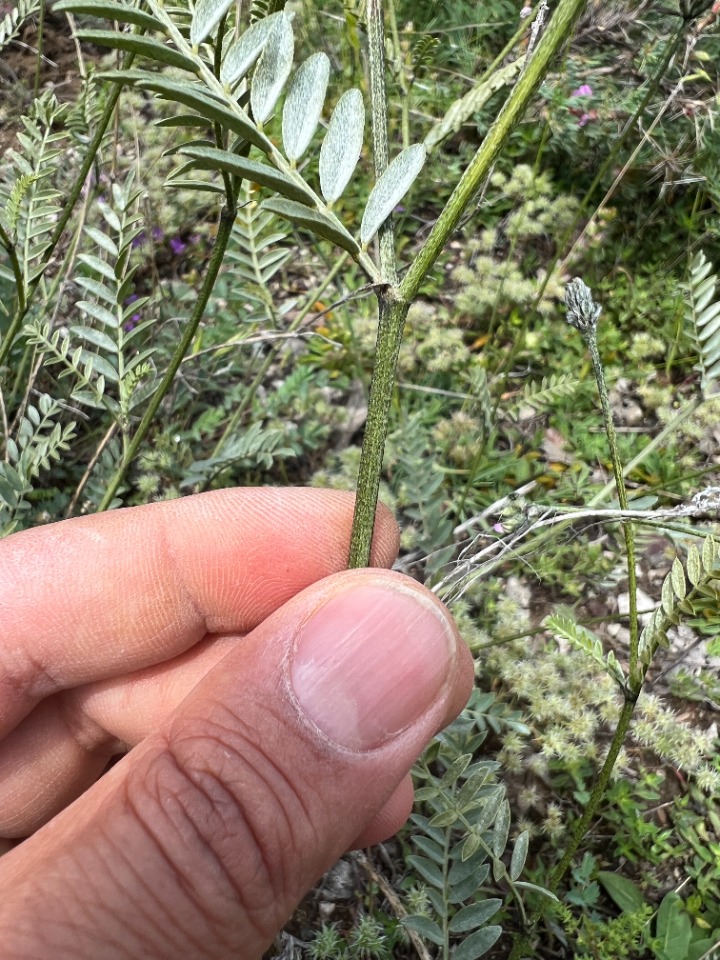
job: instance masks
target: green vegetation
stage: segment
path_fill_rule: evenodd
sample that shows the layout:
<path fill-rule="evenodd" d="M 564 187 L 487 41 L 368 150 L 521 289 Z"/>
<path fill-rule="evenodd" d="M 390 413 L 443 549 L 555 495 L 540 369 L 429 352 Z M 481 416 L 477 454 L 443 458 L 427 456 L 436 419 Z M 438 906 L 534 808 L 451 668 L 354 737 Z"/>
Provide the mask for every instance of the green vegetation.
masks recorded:
<path fill-rule="evenodd" d="M 561 2 L 522 10 L 508 0 L 295 2 L 27 0 L 0 12 L 2 154 L 0 161 L 0 534 L 64 518 L 230 486 L 308 484 L 359 490 L 350 565 L 366 563 L 376 493 L 394 510 L 403 531 L 399 568 L 424 580 L 450 605 L 476 659 L 477 686 L 464 714 L 436 739 L 417 766 L 417 806 L 408 829 L 376 859 L 356 858 L 362 881 L 344 906 L 331 905 L 292 929 L 311 960 L 405 957 L 708 960 L 720 956 L 720 766 L 717 737 L 720 589 L 719 531 L 720 225 L 720 14 L 711 0 Z M 42 49 L 74 61 L 72 83 L 58 85 Z M 28 37 L 38 55 L 23 58 Z"/>

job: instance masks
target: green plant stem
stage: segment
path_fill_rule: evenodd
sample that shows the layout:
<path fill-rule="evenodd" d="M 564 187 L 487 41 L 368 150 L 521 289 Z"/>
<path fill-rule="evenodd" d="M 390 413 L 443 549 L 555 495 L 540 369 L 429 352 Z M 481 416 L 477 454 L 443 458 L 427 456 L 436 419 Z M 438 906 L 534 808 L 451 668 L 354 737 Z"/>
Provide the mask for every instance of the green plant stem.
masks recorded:
<path fill-rule="evenodd" d="M 556 892 L 563 877 L 567 871 L 575 854 L 581 845 L 605 793 L 618 756 L 626 738 L 634 712 L 637 696 L 629 696 L 624 702 L 609 750 L 581 817 L 576 823 L 569 843 L 560 861 L 551 874 L 547 888 L 552 892 Z M 536 911 L 530 919 L 530 930 L 515 936 L 509 960 L 517 960 L 533 956 L 532 931 L 540 918 L 540 912 Z"/>
<path fill-rule="evenodd" d="M 215 42 L 213 64 L 213 70 L 215 76 L 219 81 L 222 63 L 222 52 L 226 21 L 226 16 L 222 16 L 218 26 L 218 33 Z M 228 203 L 232 203 L 234 192 L 232 177 L 227 171 L 223 170 L 222 177 Z M 218 149 L 223 150 L 227 147 L 221 126 L 218 122 L 214 122 L 214 133 L 216 145 Z"/>
<path fill-rule="evenodd" d="M 396 77 L 400 90 L 401 126 L 402 142 L 403 148 L 410 147 L 410 124 L 409 120 L 410 106 L 410 90 L 405 71 L 405 65 L 398 27 L 395 5 L 395 0 L 387 0 L 389 21 L 394 55 L 397 66 Z"/>
<path fill-rule="evenodd" d="M 215 243 L 195 307 L 186 325 L 185 330 L 159 386 L 153 395 L 146 411 L 121 462 L 111 480 L 98 508 L 98 512 L 108 509 L 132 461 L 136 455 L 148 432 L 159 407 L 170 388 L 177 372 L 195 336 L 215 284 L 230 237 L 236 213 L 236 209 L 225 206 L 222 211 Z"/>
<path fill-rule="evenodd" d="M 488 174 L 494 162 L 530 103 L 531 99 L 550 67 L 551 63 L 569 36 L 577 19 L 588 0 L 560 0 L 556 11 L 524 72 L 518 80 L 485 138 L 440 215 L 425 243 L 411 265 L 400 285 L 401 296 L 410 301 L 416 296 L 422 283 L 458 224 L 464 211 Z"/>
<path fill-rule="evenodd" d="M 623 705 L 615 732 L 612 739 L 609 750 L 581 817 L 574 827 L 571 840 L 560 861 L 551 874 L 550 883 L 550 891 L 556 891 L 574 856 L 583 841 L 599 805 L 604 795 L 618 756 L 626 738 L 634 712 L 637 697 L 634 695 L 627 698 Z"/>
<path fill-rule="evenodd" d="M 377 349 L 370 391 L 367 422 L 364 435 L 358 480 L 349 559 L 349 568 L 368 566 L 370 558 L 370 553 L 385 442 L 387 434 L 397 360 L 405 321 L 410 303 L 402 299 L 393 299 L 392 289 L 379 296 L 379 315 Z"/>
<path fill-rule="evenodd" d="M 639 454 L 623 467 L 622 474 L 624 479 L 651 454 L 655 452 L 678 427 L 706 402 L 701 398 L 696 398 L 689 402 L 661 431 Z M 589 501 L 588 506 L 592 507 L 606 500 L 608 496 L 616 487 L 614 479 L 607 484 Z"/>
<path fill-rule="evenodd" d="M 437 221 L 430 234 L 399 286 L 391 285 L 378 293 L 379 311 L 377 350 L 370 391 L 368 411 L 359 472 L 349 560 L 349 567 L 366 566 L 369 562 L 374 521 L 397 362 L 404 325 L 410 305 L 421 285 L 505 143 L 523 114 L 552 61 L 569 35 L 587 0 L 560 0 L 559 6 L 525 71 L 517 83 Z M 368 34 L 371 47 L 371 83 L 382 80 L 380 95 L 384 95 L 384 52 L 382 46 L 382 12 L 379 0 L 368 0 Z M 386 282 L 395 272 L 394 253 L 391 274 L 386 273 L 389 263 L 383 262 L 383 247 L 381 234 L 381 269 Z M 387 136 L 384 114 L 377 127 Z M 375 141 L 376 102 L 372 103 L 374 137 Z"/>
<path fill-rule="evenodd" d="M 16 311 L 0 347 L 0 367 L 4 364 L 29 308 L 34 294 L 74 212 L 74 208 L 93 165 L 120 96 L 122 89 L 121 85 L 114 85 L 107 104 L 94 135 L 89 145 L 80 169 L 66 199 L 61 213 L 41 262 L 39 272 L 23 293 L 18 286 L 18 302 Z M 135 58 L 135 53 L 129 53 L 123 60 L 123 69 L 130 69 Z M 137 33 L 144 33 L 144 28 Z"/>
<path fill-rule="evenodd" d="M 15 279 L 17 292 L 17 313 L 25 314 L 25 295 L 24 278 L 22 269 L 15 245 L 1 224 L 0 225 L 0 243 L 7 252 Z"/>
<path fill-rule="evenodd" d="M 389 153 L 387 119 L 388 112 L 386 86 L 385 41 L 382 0 L 368 0 L 367 19 L 373 152 L 375 179 L 379 180 L 389 164 Z M 389 217 L 380 228 L 378 233 L 381 274 L 384 282 L 393 285 L 398 282 L 395 258 L 394 231 L 391 217 Z"/>
<path fill-rule="evenodd" d="M 606 433 L 608 440 L 615 484 L 621 510 L 628 510 L 628 501 L 621 460 L 617 443 L 617 438 L 605 380 L 604 372 L 597 344 L 596 329 L 594 325 L 584 336 L 589 351 L 600 398 Z M 639 626 L 637 604 L 637 584 L 634 527 L 633 523 L 627 519 L 622 525 L 625 540 L 628 580 L 629 606 L 629 675 L 634 676 L 638 656 Z"/>
<path fill-rule="evenodd" d="M 368 404 L 368 414 L 363 441 L 348 564 L 350 568 L 367 566 L 369 562 L 380 478 L 397 362 L 409 301 L 397 296 L 397 276 L 392 218 L 388 218 L 379 230 L 380 269 L 385 285 L 377 292 L 378 308 L 378 327 L 376 353 Z M 387 168 L 389 156 L 388 144 L 383 9 L 381 0 L 368 0 L 367 13 L 373 148 L 376 181 Z"/>
<path fill-rule="evenodd" d="M 40 83 L 41 65 L 43 57 L 43 49 L 46 0 L 41 0 L 38 27 L 36 65 L 33 92 L 33 96 L 36 100 L 39 94 Z"/>

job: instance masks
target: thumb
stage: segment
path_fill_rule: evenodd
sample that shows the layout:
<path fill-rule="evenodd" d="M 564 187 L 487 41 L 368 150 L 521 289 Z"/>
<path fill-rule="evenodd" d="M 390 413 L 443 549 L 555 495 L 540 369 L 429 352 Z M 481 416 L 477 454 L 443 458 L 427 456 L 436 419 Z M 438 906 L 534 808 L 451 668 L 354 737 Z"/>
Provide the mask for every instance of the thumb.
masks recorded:
<path fill-rule="evenodd" d="M 387 571 L 363 570 L 340 573 L 304 590 L 241 640 L 195 688 L 158 732 L 144 741 L 78 801 L 0 861 L 0 939 L 8 957 L 119 958 L 259 958 L 307 890 L 357 838 L 397 828 L 407 812 L 408 790 L 400 785 L 429 738 L 463 708 L 472 680 L 471 660 L 442 605 L 418 583 Z"/>

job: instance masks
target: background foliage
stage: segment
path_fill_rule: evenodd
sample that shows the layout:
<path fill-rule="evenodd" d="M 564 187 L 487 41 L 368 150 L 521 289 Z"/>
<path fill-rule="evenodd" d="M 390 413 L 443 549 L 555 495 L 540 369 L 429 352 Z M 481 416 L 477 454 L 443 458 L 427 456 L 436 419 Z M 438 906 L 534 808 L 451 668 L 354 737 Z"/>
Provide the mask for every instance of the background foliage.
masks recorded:
<path fill-rule="evenodd" d="M 720 950 L 720 826 L 716 712 L 720 707 L 717 557 L 705 536 L 717 532 L 718 400 L 720 365 L 718 67 L 720 48 L 717 5 L 592 0 L 563 59 L 556 63 L 410 311 L 399 357 L 381 494 L 402 524 L 401 568 L 446 596 L 477 659 L 477 688 L 466 711 L 418 764 L 418 806 L 408 831 L 372 860 L 353 860 L 361 882 L 336 901 L 319 890 L 277 945 L 297 944 L 309 957 L 509 957 L 512 938 L 535 914 L 533 957 L 708 959 Z M 217 194 L 234 174 L 207 158 L 213 124 L 169 96 L 183 63 L 144 63 L 145 79 L 124 87 L 106 131 L 99 124 L 116 87 L 103 78 L 123 63 L 102 37 L 102 10 L 0 3 L 0 225 L 0 344 L 29 291 L 20 334 L 3 356 L 1 401 L 0 526 L 2 534 L 99 509 L 197 304 L 219 230 Z M 259 179 L 233 180 L 237 204 L 224 263 L 187 353 L 117 494 L 118 504 L 138 504 L 231 485 L 310 484 L 354 488 L 378 323 L 365 272 L 329 238 L 358 231 L 373 180 L 367 134 L 357 169 L 337 198 L 317 159 L 334 106 L 350 88 L 368 95 L 365 4 L 294 2 L 295 63 L 323 51 L 332 70 L 320 131 L 296 167 L 309 188 L 332 200 L 333 228 L 313 240 Z M 386 8 L 390 154 L 425 142 L 428 161 L 407 195 L 393 205 L 399 266 L 409 263 L 492 122 L 528 48 L 530 13 L 507 1 L 394 0 Z M 555 867 L 588 801 L 622 706 L 628 655 L 627 566 L 618 518 L 573 513 L 616 506 L 610 458 L 585 345 L 564 323 L 563 291 L 580 274 L 603 307 L 598 336 L 631 506 L 648 514 L 636 529 L 640 613 L 655 660 L 605 798 L 568 872 L 550 896 Z M 93 138 L 98 150 L 59 245 L 54 232 Z M 283 4 L 240 3 L 243 27 L 261 23 Z M 283 142 L 281 107 L 262 129 L 275 145 Z M 180 0 L 169 13 L 187 27 L 192 5 Z M 693 501 L 697 515 L 665 516 Z"/>

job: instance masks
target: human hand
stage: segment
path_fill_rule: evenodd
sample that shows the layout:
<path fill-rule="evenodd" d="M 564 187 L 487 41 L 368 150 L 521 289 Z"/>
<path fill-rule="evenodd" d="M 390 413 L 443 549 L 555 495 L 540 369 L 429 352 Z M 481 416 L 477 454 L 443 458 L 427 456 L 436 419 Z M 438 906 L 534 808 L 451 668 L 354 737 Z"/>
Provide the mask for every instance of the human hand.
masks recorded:
<path fill-rule="evenodd" d="M 30 837 L 0 858 L 0 942 L 5 960 L 85 960 L 259 958 L 304 894 L 346 849 L 386 838 L 405 821 L 413 795 L 408 770 L 429 739 L 461 711 L 472 686 L 472 660 L 440 603 L 416 582 L 382 569 L 345 571 L 353 504 L 352 495 L 311 489 L 235 489 L 73 520 L 16 534 L 0 543 L 0 838 Z M 379 509 L 371 562 L 388 567 L 397 553 L 397 529 L 387 510 Z M 134 748 L 99 780 L 111 757 Z"/>

